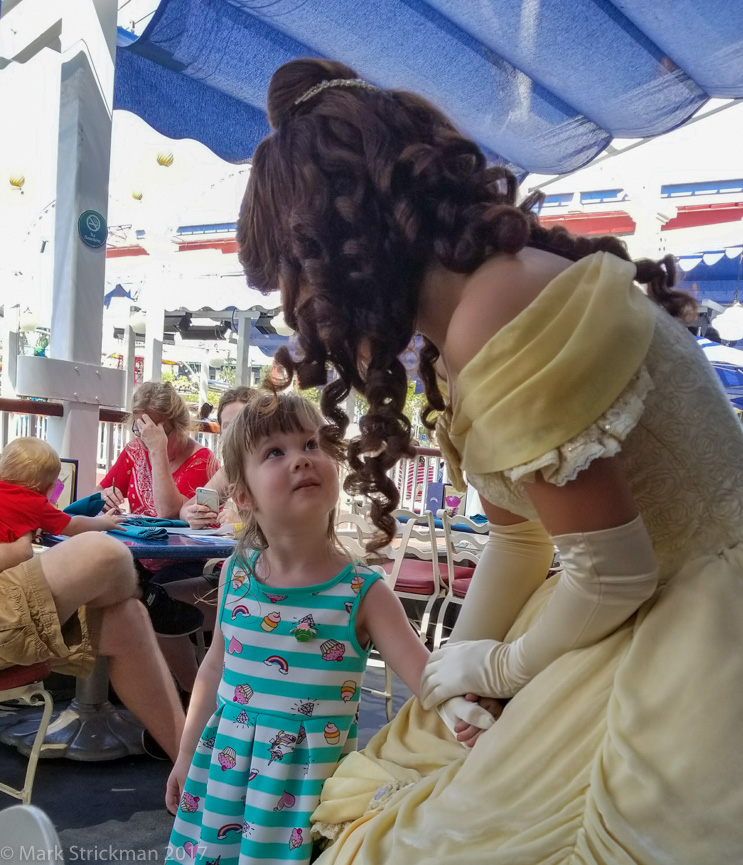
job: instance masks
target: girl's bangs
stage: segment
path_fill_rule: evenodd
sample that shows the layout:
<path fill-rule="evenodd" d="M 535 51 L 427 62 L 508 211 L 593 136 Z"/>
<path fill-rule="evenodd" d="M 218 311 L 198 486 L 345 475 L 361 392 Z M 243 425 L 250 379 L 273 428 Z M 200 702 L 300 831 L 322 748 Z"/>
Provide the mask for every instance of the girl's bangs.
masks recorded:
<path fill-rule="evenodd" d="M 314 433 L 320 430 L 325 423 L 319 411 L 305 399 L 292 394 L 275 395 L 262 394 L 248 404 L 244 412 L 245 422 L 245 444 L 248 450 L 254 450 L 262 440 L 277 434 L 287 434 L 303 432 Z"/>

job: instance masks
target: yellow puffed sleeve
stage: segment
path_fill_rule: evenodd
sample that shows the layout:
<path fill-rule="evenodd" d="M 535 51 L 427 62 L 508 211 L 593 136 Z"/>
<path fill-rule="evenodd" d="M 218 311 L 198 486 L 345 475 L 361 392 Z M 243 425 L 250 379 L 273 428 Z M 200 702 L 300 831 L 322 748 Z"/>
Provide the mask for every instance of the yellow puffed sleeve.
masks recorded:
<path fill-rule="evenodd" d="M 501 471 L 531 461 L 575 437 L 612 405 L 639 369 L 647 353 L 656 323 L 652 303 L 634 283 L 635 264 L 600 251 L 575 263 L 547 285 L 535 301 L 497 333 L 463 369 L 457 381 L 457 402 L 450 419 L 445 417 L 446 441 L 458 453 L 461 470 L 479 474 Z"/>

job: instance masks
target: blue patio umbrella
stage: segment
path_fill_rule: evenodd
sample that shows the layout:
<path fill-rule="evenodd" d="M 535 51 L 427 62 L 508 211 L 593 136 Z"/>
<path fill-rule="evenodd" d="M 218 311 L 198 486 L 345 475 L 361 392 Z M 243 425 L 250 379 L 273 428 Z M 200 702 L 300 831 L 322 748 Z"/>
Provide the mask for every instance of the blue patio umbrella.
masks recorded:
<path fill-rule="evenodd" d="M 464 132 L 477 140 L 491 159 L 511 166 L 516 172 L 565 173 L 587 164 L 616 137 L 644 138 L 668 131 L 688 120 L 710 97 L 743 97 L 743 3 L 726 0 L 542 0 L 538 3 L 520 0 L 273 0 L 163 0 L 139 40 L 121 30 L 116 65 L 114 106 L 134 112 L 167 137 L 198 139 L 226 161 L 245 162 L 269 130 L 265 114 L 265 96 L 270 77 L 279 65 L 297 57 L 320 56 L 345 61 L 373 84 L 421 92 L 451 116 Z"/>

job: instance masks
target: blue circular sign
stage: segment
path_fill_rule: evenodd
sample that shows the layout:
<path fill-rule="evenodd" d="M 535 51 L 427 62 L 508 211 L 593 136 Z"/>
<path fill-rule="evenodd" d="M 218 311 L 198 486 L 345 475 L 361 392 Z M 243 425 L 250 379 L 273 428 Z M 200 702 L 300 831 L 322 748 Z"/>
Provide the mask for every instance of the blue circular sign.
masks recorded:
<path fill-rule="evenodd" d="M 107 226 L 105 218 L 99 213 L 93 210 L 86 210 L 80 216 L 78 222 L 78 232 L 83 242 L 88 246 L 92 248 L 99 248 L 105 244 L 107 237 Z"/>

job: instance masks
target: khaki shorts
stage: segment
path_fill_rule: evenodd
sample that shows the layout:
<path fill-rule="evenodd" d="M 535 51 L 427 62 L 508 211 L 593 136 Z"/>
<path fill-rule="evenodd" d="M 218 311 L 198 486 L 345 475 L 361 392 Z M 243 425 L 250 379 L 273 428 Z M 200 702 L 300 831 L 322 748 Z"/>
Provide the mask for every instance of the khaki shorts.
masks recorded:
<path fill-rule="evenodd" d="M 41 566 L 41 556 L 37 556 L 21 564 L 0 572 L 0 670 L 15 665 L 29 665 L 50 660 L 53 671 L 76 676 L 87 676 L 92 668 L 99 644 L 102 609 L 82 607 L 61 627 L 50 589 Z"/>

